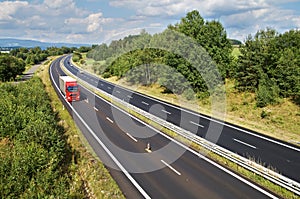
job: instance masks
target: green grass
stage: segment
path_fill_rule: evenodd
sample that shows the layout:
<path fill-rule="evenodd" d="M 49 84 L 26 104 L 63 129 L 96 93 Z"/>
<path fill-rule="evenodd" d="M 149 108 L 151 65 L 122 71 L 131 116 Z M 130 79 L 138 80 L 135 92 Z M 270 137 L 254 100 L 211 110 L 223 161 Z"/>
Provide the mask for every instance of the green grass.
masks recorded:
<path fill-rule="evenodd" d="M 233 50 L 232 55 L 236 58 L 238 58 L 239 54 L 240 56 L 241 54 L 239 47 L 234 47 Z"/>
<path fill-rule="evenodd" d="M 49 74 L 48 72 L 49 68 L 49 62 L 45 65 L 41 66 L 38 74 L 41 78 L 51 99 L 52 103 L 52 107 L 54 111 L 58 113 L 58 117 L 62 120 L 60 122 L 64 127 L 66 132 L 65 132 L 68 137 L 68 142 L 74 150 L 79 152 L 73 158 L 75 163 L 72 166 L 76 174 L 75 175 L 72 187 L 77 187 L 79 183 L 85 189 L 86 197 L 89 198 L 125 198 L 114 179 L 110 176 L 109 172 L 101 162 L 92 150 L 87 141 L 75 124 L 71 116 L 65 108 L 64 110 L 62 103 L 58 97 L 51 84 Z"/>

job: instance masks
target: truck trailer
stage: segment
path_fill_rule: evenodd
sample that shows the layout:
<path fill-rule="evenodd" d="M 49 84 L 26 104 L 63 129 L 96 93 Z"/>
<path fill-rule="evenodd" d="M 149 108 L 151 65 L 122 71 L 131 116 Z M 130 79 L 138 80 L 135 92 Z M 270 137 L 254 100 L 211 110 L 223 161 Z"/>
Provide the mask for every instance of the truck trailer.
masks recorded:
<path fill-rule="evenodd" d="M 77 80 L 69 76 L 60 76 L 59 79 L 59 87 L 61 91 L 67 100 L 68 101 L 70 102 L 75 101 L 79 101 L 80 99 L 80 91 L 79 87 L 77 83 Z"/>

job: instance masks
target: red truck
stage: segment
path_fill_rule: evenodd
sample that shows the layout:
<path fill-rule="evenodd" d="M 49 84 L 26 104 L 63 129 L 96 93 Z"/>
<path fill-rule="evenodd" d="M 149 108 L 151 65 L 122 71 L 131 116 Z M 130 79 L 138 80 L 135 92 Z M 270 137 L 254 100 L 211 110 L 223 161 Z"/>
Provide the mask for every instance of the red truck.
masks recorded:
<path fill-rule="evenodd" d="M 79 87 L 77 83 L 77 80 L 69 76 L 60 76 L 59 79 L 59 87 L 61 91 L 64 95 L 67 100 L 67 101 L 71 102 L 72 101 L 79 101 L 80 99 L 80 91 Z"/>

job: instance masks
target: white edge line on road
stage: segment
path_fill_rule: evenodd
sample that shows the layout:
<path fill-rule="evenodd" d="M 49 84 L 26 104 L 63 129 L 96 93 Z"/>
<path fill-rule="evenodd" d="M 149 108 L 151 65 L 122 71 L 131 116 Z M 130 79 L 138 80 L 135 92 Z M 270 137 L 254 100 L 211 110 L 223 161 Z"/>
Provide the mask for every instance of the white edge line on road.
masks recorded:
<path fill-rule="evenodd" d="M 137 95 L 139 95 L 152 100 L 171 107 L 182 110 L 194 115 L 210 120 L 215 122 L 226 126 L 243 132 L 254 136 L 260 138 L 274 143 L 300 152 L 300 149 L 294 147 L 278 141 L 274 140 L 271 139 L 248 131 L 231 125 L 229 124 L 224 123 L 206 116 L 200 115 L 200 113 L 195 113 L 187 109 L 183 109 L 182 107 L 177 107 L 171 104 L 169 104 L 163 101 L 160 101 L 156 99 L 142 94 L 137 92 L 134 93 Z M 101 81 L 105 82 L 110 85 L 118 87 L 131 93 L 133 93 L 133 91 L 129 89 L 124 87 L 120 87 L 119 85 L 115 85 L 110 82 L 106 81 L 108 80 L 101 79 L 95 75 L 90 73 L 86 71 L 89 75 L 93 76 Z M 103 85 L 102 83 L 101 85 Z"/>
<path fill-rule="evenodd" d="M 258 186 L 249 181 L 233 172 L 220 165 L 216 163 L 204 156 L 200 154 L 198 154 L 199 157 L 203 159 L 220 169 L 232 176 L 244 183 L 260 192 L 273 199 L 279 199 L 279 198 L 271 193 L 270 193 Z M 195 154 L 197 155 L 196 152 Z"/>
<path fill-rule="evenodd" d="M 105 118 L 110 122 L 113 123 L 115 122 L 108 117 Z"/>
<path fill-rule="evenodd" d="M 137 118 L 131 115 L 113 104 L 111 104 L 112 106 L 131 117 L 136 119 L 138 121 L 145 125 L 146 125 L 151 129 L 152 129 L 157 132 L 164 137 L 172 141 L 185 149 L 190 152 L 208 162 L 214 166 L 227 173 L 232 176 L 251 187 L 264 194 L 273 199 L 277 199 L 279 198 L 258 186 L 249 181 L 242 177 L 236 174 L 222 166 L 215 162 L 214 162 L 201 154 L 193 150 L 181 143 L 167 135 L 159 131 L 153 127 Z M 99 99 L 106 101 L 98 96 L 95 96 Z M 98 88 L 96 88 L 96 89 L 102 91 Z M 137 184 L 138 186 L 140 185 L 138 184 Z M 87 88 L 86 89 L 89 91 Z"/>
<path fill-rule="evenodd" d="M 242 129 L 239 128 L 226 123 L 222 122 L 219 121 L 202 115 L 193 112 L 186 109 L 180 108 L 182 107 L 177 107 L 171 104 L 167 104 L 166 102 L 160 101 L 154 98 L 150 98 L 153 100 L 171 107 L 182 110 L 182 111 L 186 111 L 186 112 L 202 118 L 204 118 L 208 120 L 213 121 L 220 124 L 237 130 L 253 136 L 260 138 L 273 143 L 283 146 L 296 151 L 300 152 L 300 149 L 286 144 L 278 141 L 274 140 L 271 139 L 255 133 L 250 132 L 246 130 Z M 148 96 L 142 95 L 138 93 L 135 93 L 144 97 L 149 98 Z"/>
<path fill-rule="evenodd" d="M 234 138 L 233 140 L 239 143 L 252 148 L 255 149 L 256 149 L 258 148 L 254 146 L 240 140 Z"/>
<path fill-rule="evenodd" d="M 81 117 L 77 112 L 71 105 L 70 107 L 72 110 L 88 130 L 101 146 L 115 163 L 121 170 L 124 174 L 131 182 L 143 196 L 147 199 L 151 199 L 151 198 L 130 174 L 123 166 L 118 160 L 101 141 L 93 131 Z M 56 86 L 57 90 L 59 90 L 58 86 L 56 84 L 54 80 L 54 85 Z M 50 73 L 53 80 L 53 75 L 51 70 L 50 68 Z M 69 104 L 68 101 L 67 103 Z M 66 99 L 65 100 L 66 102 Z"/>
<path fill-rule="evenodd" d="M 138 140 L 131 135 L 132 134 L 126 133 L 127 136 L 133 140 L 133 141 L 138 142 Z"/>
<path fill-rule="evenodd" d="M 264 194 L 273 199 L 277 199 L 279 198 L 275 196 L 258 186 L 249 181 L 242 177 L 236 174 L 222 166 L 216 163 L 204 156 L 200 154 L 174 139 L 167 135 L 161 132 L 156 129 L 138 118 L 134 117 L 136 116 L 131 115 L 113 104 L 111 104 L 112 106 L 130 117 L 131 117 L 143 124 L 147 126 L 151 129 L 158 133 L 164 137 L 168 139 L 187 150 L 188 151 L 208 162 L 214 166 L 220 169 L 228 174 L 232 176 L 251 187 Z M 105 101 L 107 100 L 105 100 L 96 95 L 97 98 Z M 95 88 L 99 90 L 101 89 Z"/>
<path fill-rule="evenodd" d="M 204 126 L 192 121 L 190 121 L 190 123 L 200 127 L 203 128 L 204 128 Z"/>
<path fill-rule="evenodd" d="M 179 172 L 170 165 L 163 160 L 160 161 L 169 168 L 178 175 L 180 176 L 182 174 Z"/>
<path fill-rule="evenodd" d="M 111 105 L 113 106 L 122 112 L 130 116 L 131 117 L 135 118 L 135 119 L 143 124 L 147 125 L 147 126 L 157 132 L 161 135 L 172 141 L 182 147 L 189 151 L 195 155 L 205 160 L 211 164 L 222 170 L 232 176 L 241 181 L 249 186 L 250 186 L 273 199 L 277 199 L 279 198 L 275 196 L 263 189 L 247 180 L 236 174 L 216 163 L 204 156 L 192 150 L 186 146 L 163 133 L 154 128 L 155 127 L 150 126 L 144 122 L 137 118 L 131 115 L 130 115 L 126 112 L 113 104 Z M 104 100 L 98 96 L 95 96 L 98 98 Z M 95 88 L 99 90 L 101 89 Z M 138 186 L 140 185 L 138 184 L 137 184 Z M 86 89 L 89 91 L 87 88 Z M 220 121 L 215 121 L 218 122 Z M 149 195 L 148 197 L 150 198 Z M 127 88 L 126 90 L 128 90 Z"/>

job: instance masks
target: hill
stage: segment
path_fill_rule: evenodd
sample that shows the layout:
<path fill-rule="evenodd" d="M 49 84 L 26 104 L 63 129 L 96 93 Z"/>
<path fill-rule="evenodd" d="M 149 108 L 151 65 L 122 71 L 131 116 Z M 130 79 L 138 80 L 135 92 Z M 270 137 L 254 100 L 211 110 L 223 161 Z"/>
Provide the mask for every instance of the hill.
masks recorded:
<path fill-rule="evenodd" d="M 65 43 L 54 43 L 44 42 L 33 40 L 26 40 L 10 38 L 3 38 L 5 39 L 0 39 L 0 48 L 4 50 L 8 50 L 16 48 L 24 47 L 26 48 L 41 47 L 41 49 L 45 49 L 49 47 L 57 47 L 59 48 L 63 46 L 68 47 L 77 47 L 86 46 L 90 46 L 90 44 L 83 44 Z"/>

